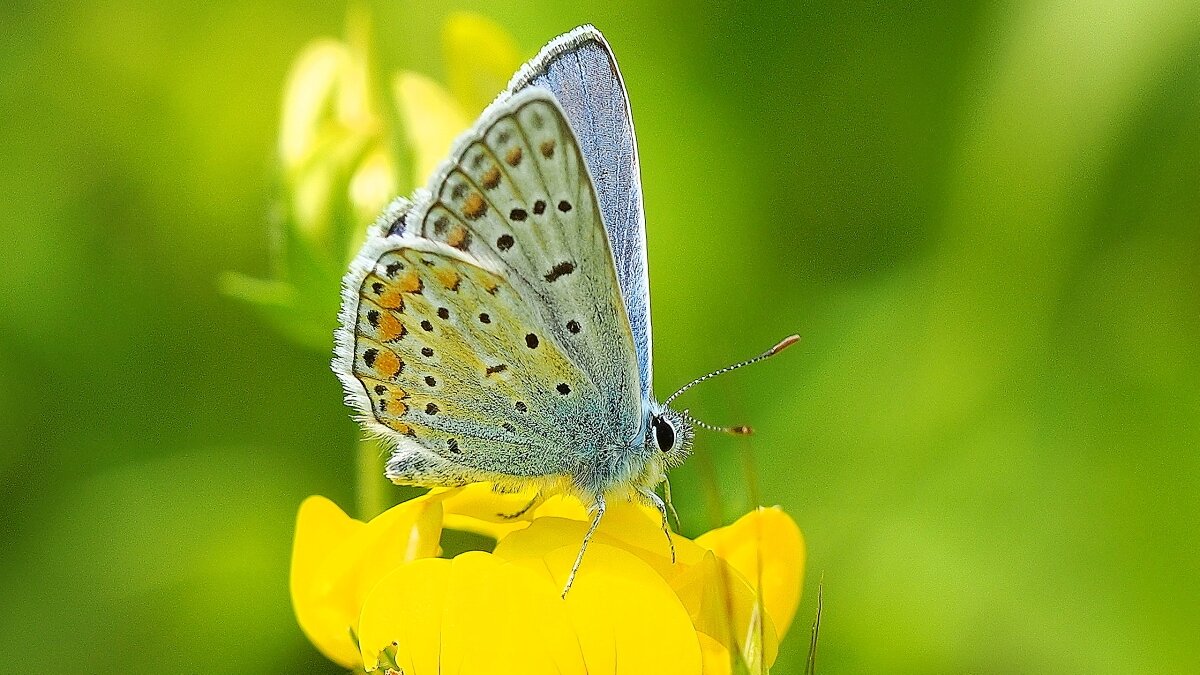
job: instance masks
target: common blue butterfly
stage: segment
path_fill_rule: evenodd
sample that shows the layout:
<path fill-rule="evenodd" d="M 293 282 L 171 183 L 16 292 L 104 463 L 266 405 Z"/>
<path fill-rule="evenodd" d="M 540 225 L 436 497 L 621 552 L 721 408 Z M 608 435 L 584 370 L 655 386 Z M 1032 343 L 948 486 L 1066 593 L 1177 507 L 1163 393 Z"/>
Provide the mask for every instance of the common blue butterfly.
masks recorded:
<path fill-rule="evenodd" d="M 584 25 L 554 40 L 516 74 L 508 88 L 459 139 L 424 191 L 394 201 L 380 218 L 346 276 L 333 368 L 363 426 L 394 444 L 386 473 L 395 483 L 450 487 L 489 480 L 501 491 L 536 486 L 542 495 L 559 490 L 576 495 L 596 512 L 563 592 L 568 590 L 609 499 L 638 499 L 659 509 L 667 535 L 667 504 L 654 490 L 688 454 L 696 426 L 745 434 L 746 427 L 717 429 L 667 406 L 677 395 L 702 380 L 771 356 L 798 339 L 793 335 L 760 356 L 695 380 L 660 404 L 651 391 L 651 336 L 644 219 L 637 149 L 625 87 L 610 48 L 597 29 Z"/>

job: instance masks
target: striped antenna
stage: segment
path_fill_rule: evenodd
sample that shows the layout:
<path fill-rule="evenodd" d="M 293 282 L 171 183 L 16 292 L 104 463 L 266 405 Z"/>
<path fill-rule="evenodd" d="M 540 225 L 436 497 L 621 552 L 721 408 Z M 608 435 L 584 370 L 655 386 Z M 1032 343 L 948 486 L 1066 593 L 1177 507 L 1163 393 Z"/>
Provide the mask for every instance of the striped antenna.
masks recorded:
<path fill-rule="evenodd" d="M 664 401 L 663 406 L 667 407 L 679 396 L 697 384 L 740 368 L 754 364 L 776 355 L 788 347 L 800 341 L 800 337 L 796 334 L 786 337 L 764 353 L 752 358 L 726 367 L 695 379 L 678 390 Z M 720 427 L 708 424 L 693 417 L 685 410 L 682 415 L 696 426 L 709 430 L 737 435 L 749 435 L 753 432 L 750 427 L 742 425 L 726 427 Z"/>

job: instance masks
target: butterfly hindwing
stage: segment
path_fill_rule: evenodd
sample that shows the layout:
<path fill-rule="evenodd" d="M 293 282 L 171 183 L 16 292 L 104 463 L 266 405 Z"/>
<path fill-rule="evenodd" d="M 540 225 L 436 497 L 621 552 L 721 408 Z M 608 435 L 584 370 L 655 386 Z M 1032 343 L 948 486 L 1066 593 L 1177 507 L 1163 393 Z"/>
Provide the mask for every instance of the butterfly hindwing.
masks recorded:
<path fill-rule="evenodd" d="M 568 474 L 572 469 L 568 454 L 548 450 L 562 445 L 562 432 L 554 421 L 569 413 L 575 399 L 596 396 L 592 383 L 544 333 L 505 278 L 466 256 L 438 243 L 409 236 L 385 239 L 355 288 L 357 311 L 353 321 L 352 400 L 376 430 L 397 441 L 397 452 L 389 466 L 389 475 L 405 482 L 424 484 L 451 484 L 506 476 L 533 477 Z"/>

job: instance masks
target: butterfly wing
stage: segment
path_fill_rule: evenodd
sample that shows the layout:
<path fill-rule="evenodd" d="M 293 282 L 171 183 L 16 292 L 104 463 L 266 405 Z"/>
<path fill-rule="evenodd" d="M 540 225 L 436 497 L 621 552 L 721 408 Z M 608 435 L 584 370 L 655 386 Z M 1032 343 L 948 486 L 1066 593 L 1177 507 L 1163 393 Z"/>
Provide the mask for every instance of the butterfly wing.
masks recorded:
<path fill-rule="evenodd" d="M 644 401 L 652 400 L 652 342 L 644 212 L 636 138 L 626 90 L 614 55 L 602 34 L 592 26 L 585 24 L 548 43 L 536 57 L 519 70 L 499 100 L 532 86 L 542 87 L 553 93 L 577 137 L 584 160 L 590 171 L 614 259 L 618 279 L 637 353 L 641 394 Z"/>
<path fill-rule="evenodd" d="M 371 428 L 397 441 L 389 473 L 394 480 L 422 484 L 459 484 L 476 480 L 594 474 L 599 451 L 628 445 L 640 434 L 641 412 L 636 354 L 595 192 L 571 128 L 549 92 L 534 87 L 493 105 L 461 140 L 415 207 L 389 209 L 387 229 L 405 232 L 370 239 L 347 276 L 336 366 L 350 401 Z"/>
<path fill-rule="evenodd" d="M 652 365 L 652 345 L 644 212 L 636 138 L 626 90 L 614 56 L 604 37 L 593 26 L 581 26 L 551 42 L 513 77 L 506 95 L 534 86 L 546 88 L 553 93 L 578 139 L 581 152 L 595 182 L 595 190 L 615 262 L 618 279 L 637 352 L 641 390 L 644 400 L 651 399 Z"/>

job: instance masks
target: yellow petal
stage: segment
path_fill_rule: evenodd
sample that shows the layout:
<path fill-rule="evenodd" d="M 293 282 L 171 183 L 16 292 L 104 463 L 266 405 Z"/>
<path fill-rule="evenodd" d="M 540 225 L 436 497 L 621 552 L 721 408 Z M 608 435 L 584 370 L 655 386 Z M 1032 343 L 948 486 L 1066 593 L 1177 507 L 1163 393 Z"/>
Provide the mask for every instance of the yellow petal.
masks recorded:
<path fill-rule="evenodd" d="M 398 648 L 395 658 L 401 673 L 438 673 L 443 614 L 446 610 L 446 599 L 452 564 L 450 560 L 431 558 L 418 560 L 399 566 L 381 580 L 366 599 L 362 607 L 358 631 L 362 662 L 369 671 L 380 665 L 379 654 L 394 643 Z"/>
<path fill-rule="evenodd" d="M 702 664 L 699 640 L 685 609 L 659 574 L 635 555 L 610 544 L 593 540 L 565 602 L 571 622 L 583 652 L 588 673 L 683 675 L 700 675 Z M 561 589 L 577 556 L 580 543 L 576 542 L 535 557 L 517 558 L 513 562 L 529 569 L 550 582 L 552 588 Z"/>
<path fill-rule="evenodd" d="M 307 46 L 292 66 L 285 89 L 279 143 L 280 157 L 286 170 L 292 170 L 307 157 L 327 120 L 335 111 L 339 83 L 350 63 L 350 53 L 344 44 L 331 40 L 319 40 Z"/>
<path fill-rule="evenodd" d="M 329 559 L 330 555 L 366 525 L 349 517 L 331 501 L 323 497 L 313 496 L 304 501 L 299 510 L 291 564 L 290 584 L 293 606 L 299 625 L 315 646 L 328 658 L 347 668 L 354 667 L 358 660 L 358 651 L 351 638 L 349 629 L 355 617 L 351 603 L 345 602 L 334 591 L 335 582 L 327 573 L 328 568 L 337 562 Z"/>
<path fill-rule="evenodd" d="M 350 636 L 357 623 L 362 604 L 370 588 L 390 570 L 408 560 L 435 555 L 440 535 L 441 507 L 438 499 L 418 498 L 394 507 L 367 523 L 352 519 L 327 498 L 315 496 L 304 501 L 299 510 L 293 551 L 290 584 L 294 610 L 299 624 L 314 645 L 332 660 L 349 668 L 357 664 L 358 650 Z"/>
<path fill-rule="evenodd" d="M 363 577 L 359 585 L 364 594 L 385 574 L 400 563 L 438 555 L 442 515 L 440 499 L 425 495 L 407 501 L 389 509 L 368 522 L 363 532 L 353 540 L 359 562 L 359 574 Z"/>
<path fill-rule="evenodd" d="M 505 518 L 503 514 L 513 514 L 525 507 L 538 491 L 535 487 L 510 494 L 498 494 L 492 490 L 492 483 L 475 483 L 464 487 L 443 501 L 445 516 L 444 527 L 476 533 L 498 539 L 515 530 L 526 527 L 534 510 L 530 510 L 519 518 Z"/>
<path fill-rule="evenodd" d="M 679 534 L 672 534 L 671 540 L 674 544 L 676 555 L 676 564 L 671 564 L 670 545 L 663 530 L 662 515 L 654 508 L 639 503 L 619 502 L 610 505 L 598 530 L 621 541 L 622 546 L 648 563 L 663 571 L 665 576 L 673 575 L 683 567 L 697 563 L 703 558 L 705 550 Z"/>
<path fill-rule="evenodd" d="M 447 19 L 443 32 L 443 44 L 449 87 L 462 109 L 471 117 L 477 116 L 504 88 L 520 64 L 520 58 L 515 41 L 500 25 L 479 14 L 456 12 Z"/>
<path fill-rule="evenodd" d="M 584 675 L 584 661 L 564 603 L 558 599 L 552 586 L 533 572 L 486 553 L 472 552 L 457 556 L 453 561 L 436 559 L 420 560 L 397 568 L 376 586 L 364 606 L 360 624 L 363 661 L 370 667 L 379 663 L 378 654 L 395 642 L 395 663 L 408 675 L 455 673 L 463 675 Z"/>
<path fill-rule="evenodd" d="M 701 561 L 708 551 L 676 533 L 671 536 L 676 550 L 677 564 L 672 564 L 668 542 L 661 528 L 661 517 L 656 510 L 626 502 L 615 502 L 610 504 L 593 540 L 607 543 L 624 549 L 638 557 L 655 570 L 665 579 L 670 580 L 689 566 Z M 591 522 L 591 516 L 586 514 L 577 499 L 568 497 L 555 497 L 547 501 L 545 506 L 537 511 L 537 516 L 527 528 L 507 534 L 498 543 L 494 553 L 510 559 L 544 556 L 550 551 L 563 546 L 578 546 Z M 567 518 L 549 516 L 556 512 L 568 514 Z"/>
<path fill-rule="evenodd" d="M 547 497 L 533 509 L 531 519 L 541 517 L 556 517 L 589 522 L 590 524 L 591 517 L 579 499 L 568 495 L 554 494 Z"/>
<path fill-rule="evenodd" d="M 742 575 L 710 551 L 704 551 L 704 557 L 699 563 L 686 567 L 669 582 L 687 611 L 697 631 L 717 641 L 727 653 L 740 654 L 752 672 L 759 672 L 773 663 L 778 651 L 778 637 L 770 616 L 762 617 L 755 591 Z"/>
<path fill-rule="evenodd" d="M 703 675 L 732 675 L 731 655 L 728 649 L 721 643 L 704 633 L 698 633 L 703 662 Z"/>
<path fill-rule="evenodd" d="M 356 222 L 371 222 L 395 196 L 399 190 L 391 155 L 381 143 L 372 149 L 354 171 L 349 182 L 349 200 L 354 210 Z M 365 229 L 351 243 L 351 254 L 357 251 L 365 235 Z"/>
<path fill-rule="evenodd" d="M 418 183 L 425 183 L 441 161 L 448 155 L 452 142 L 469 124 L 458 103 L 442 87 L 428 77 L 413 72 L 400 72 L 393 78 L 393 91 L 409 145 L 414 153 L 414 168 Z"/>
<path fill-rule="evenodd" d="M 793 620 L 799 602 L 804 572 L 805 548 L 802 534 L 793 520 L 778 507 L 756 509 L 729 526 L 710 531 L 697 539 L 696 543 L 711 550 L 735 568 L 753 586 L 758 589 L 767 613 L 782 638 Z"/>
<path fill-rule="evenodd" d="M 451 529 L 462 530 L 485 535 L 498 540 L 517 530 L 523 529 L 536 518 L 549 517 L 566 518 L 590 523 L 591 519 L 582 503 L 575 497 L 559 494 L 548 494 L 518 517 L 511 516 L 524 509 L 538 492 L 538 488 L 532 486 L 518 492 L 509 494 L 499 494 L 493 491 L 491 483 L 475 483 L 458 489 L 455 495 L 444 500 L 445 519 L 444 526 Z"/>

